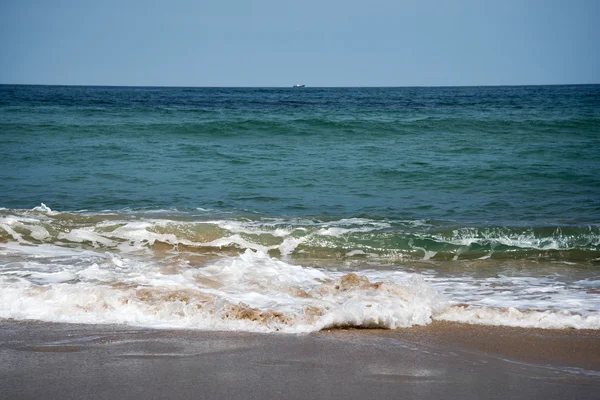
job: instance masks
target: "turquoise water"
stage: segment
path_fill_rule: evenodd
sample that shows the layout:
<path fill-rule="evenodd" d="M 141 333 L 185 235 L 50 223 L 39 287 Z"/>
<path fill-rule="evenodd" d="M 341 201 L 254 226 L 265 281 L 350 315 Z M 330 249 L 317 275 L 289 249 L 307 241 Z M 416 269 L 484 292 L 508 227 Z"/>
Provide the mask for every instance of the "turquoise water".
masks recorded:
<path fill-rule="evenodd" d="M 399 274 L 418 273 L 428 286 L 412 285 L 425 293 L 432 287 L 452 304 L 467 304 L 475 310 L 514 308 L 551 313 L 552 323 L 533 313 L 522 322 L 512 314 L 487 316 L 438 309 L 426 302 L 434 318 L 536 326 L 600 328 L 600 85 L 428 88 L 197 88 L 80 87 L 0 85 L 0 284 L 7 296 L 0 304 L 0 317 L 64 320 L 64 315 L 80 315 L 72 321 L 150 323 L 130 320 L 128 313 L 106 315 L 116 304 L 89 315 L 57 311 L 31 293 L 46 288 L 84 309 L 95 302 L 83 294 L 115 287 L 94 297 L 136 298 L 145 308 L 150 298 L 165 306 L 205 304 L 207 295 L 234 305 L 243 303 L 255 309 L 289 316 L 289 290 L 253 281 L 267 276 L 304 282 L 299 288 L 310 294 L 317 290 L 291 266 L 300 265 L 304 274 L 325 273 L 315 283 L 341 279 L 336 271 L 358 271 L 364 279 L 399 282 Z M 357 320 L 332 311 L 321 287 L 313 306 L 327 311 L 309 326 L 361 325 L 394 327 L 416 323 L 376 315 Z M 172 272 L 186 289 L 203 293 L 185 301 L 176 295 L 123 292 L 141 287 L 164 291 L 175 283 L 165 277 Z M 248 272 L 236 285 L 221 275 L 215 280 L 203 269 L 225 264 Z M 220 302 L 209 315 L 231 315 Z M 256 300 L 255 289 L 278 304 Z M 224 316 L 213 327 L 230 329 Z M 34 296 L 30 306 L 19 301 L 24 296 Z M 195 326 L 169 320 L 169 326 Z M 366 315 L 361 307 L 345 307 Z M 186 308 L 182 315 L 197 315 Z"/>
<path fill-rule="evenodd" d="M 469 228 L 479 236 L 501 231 L 511 236 L 529 234 L 542 239 L 553 236 L 556 229 L 565 231 L 564 240 L 575 237 L 573 246 L 598 251 L 600 212 L 600 85 L 583 86 L 424 88 L 140 88 L 102 87 L 0 86 L 0 206 L 11 209 L 30 209 L 42 203 L 60 211 L 143 210 L 175 210 L 205 219 L 200 210 L 252 218 L 307 218 L 324 221 L 352 218 L 426 222 L 429 230 L 447 236 L 456 229 Z"/>

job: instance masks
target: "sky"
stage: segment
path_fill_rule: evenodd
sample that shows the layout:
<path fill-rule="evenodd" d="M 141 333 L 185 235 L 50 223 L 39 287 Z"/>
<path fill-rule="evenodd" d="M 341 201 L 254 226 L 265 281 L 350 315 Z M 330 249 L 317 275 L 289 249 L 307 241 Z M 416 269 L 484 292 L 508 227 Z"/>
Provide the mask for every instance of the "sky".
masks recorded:
<path fill-rule="evenodd" d="M 234 86 L 285 87 L 300 83 L 311 86 L 442 86 L 600 83 L 600 0 L 307 0 L 297 1 L 273 0 L 0 0 L 0 84 L 116 85 L 121 86 Z"/>

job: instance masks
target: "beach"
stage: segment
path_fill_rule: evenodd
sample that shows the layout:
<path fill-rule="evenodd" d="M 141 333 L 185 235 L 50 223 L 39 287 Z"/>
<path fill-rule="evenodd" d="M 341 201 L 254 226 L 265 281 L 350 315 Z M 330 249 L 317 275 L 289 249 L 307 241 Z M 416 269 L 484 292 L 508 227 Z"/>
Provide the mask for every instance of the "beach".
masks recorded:
<path fill-rule="evenodd" d="M 537 400 L 600 399 L 600 51 L 600 1 L 422 1 L 332 2 L 62 1 L 0 1 L 0 400 L 177 399 Z"/>
<path fill-rule="evenodd" d="M 442 322 L 423 327 L 392 330 L 329 330 L 307 334 L 268 334 L 241 332 L 142 329 L 120 325 L 82 325 L 3 320 L 0 326 L 0 397 L 10 399 L 33 398 L 63 399 L 156 398 L 203 398 L 242 399 L 287 398 L 296 399 L 319 398 L 337 399 L 352 398 L 421 398 L 574 399 L 596 398 L 600 385 L 600 333 L 595 330 L 547 330 L 478 326 Z"/>

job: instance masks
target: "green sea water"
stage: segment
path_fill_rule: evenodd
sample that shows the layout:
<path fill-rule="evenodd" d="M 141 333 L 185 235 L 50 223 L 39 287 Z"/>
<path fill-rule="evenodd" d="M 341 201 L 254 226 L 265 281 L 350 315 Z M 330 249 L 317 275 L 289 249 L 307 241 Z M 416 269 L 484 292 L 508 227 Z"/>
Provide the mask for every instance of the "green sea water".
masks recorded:
<path fill-rule="evenodd" d="M 388 88 L 189 88 L 30 86 L 0 85 L 0 289 L 0 317 L 83 322 L 121 322 L 138 324 L 230 329 L 231 307 L 248 306 L 267 315 L 285 315 L 284 320 L 264 322 L 261 329 L 301 331 L 339 325 L 396 327 L 425 323 L 430 318 L 543 327 L 600 328 L 600 85 L 491 87 Z M 406 286 L 426 297 L 409 319 L 404 313 L 407 307 L 386 296 L 401 289 L 384 289 L 375 303 L 363 304 L 371 287 L 361 279 L 399 285 L 410 272 L 420 276 Z M 350 299 L 345 291 L 334 298 L 351 316 L 330 305 L 329 284 L 350 270 L 359 273 L 356 296 Z M 439 307 L 433 289 L 454 304 L 468 304 L 468 309 Z M 174 308 L 183 320 L 152 318 Z M 116 300 L 93 313 L 97 298 Z M 502 314 L 507 307 L 531 315 Z M 210 303 L 211 311 L 201 316 L 196 311 Z M 136 299 L 135 313 L 126 299 Z M 308 308 L 320 310 L 309 319 Z"/>
<path fill-rule="evenodd" d="M 600 239 L 600 85 L 566 86 L 432 88 L 178 88 L 0 86 L 0 206 L 10 209 L 31 209 L 43 202 L 53 209 L 64 211 L 176 211 L 180 217 L 204 218 L 222 214 L 250 219 L 277 218 L 288 224 L 302 218 L 320 221 L 360 218 L 391 223 L 392 238 L 377 238 L 385 248 L 406 250 L 411 239 L 430 251 L 441 251 L 439 242 L 459 241 L 449 249 L 456 252 L 466 237 L 484 242 L 481 251 L 513 244 L 541 248 L 576 249 L 593 254 L 573 256 L 595 259 Z M 393 237 L 395 227 L 411 234 Z"/>

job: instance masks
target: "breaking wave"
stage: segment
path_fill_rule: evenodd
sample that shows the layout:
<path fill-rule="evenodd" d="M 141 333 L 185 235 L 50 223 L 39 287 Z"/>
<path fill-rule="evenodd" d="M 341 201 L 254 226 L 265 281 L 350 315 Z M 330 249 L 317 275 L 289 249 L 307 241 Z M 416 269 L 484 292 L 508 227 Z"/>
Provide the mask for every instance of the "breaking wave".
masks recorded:
<path fill-rule="evenodd" d="M 588 272 L 583 279 L 575 272 L 597 261 L 586 259 L 571 270 L 573 262 L 561 260 L 552 251 L 580 251 L 594 255 L 598 246 L 598 228 L 539 228 L 524 230 L 501 228 L 464 228 L 436 232 L 437 226 L 429 221 L 388 221 L 360 218 L 326 221 L 303 219 L 211 219 L 209 210 L 202 210 L 202 217 L 173 212 L 129 213 L 59 213 L 42 204 L 31 211 L 0 210 L 0 317 L 80 323 L 122 323 L 141 326 L 221 330 L 307 332 L 335 327 L 402 328 L 443 320 L 480 324 L 546 328 L 600 329 L 600 278 Z M 524 271 L 512 271 L 503 264 L 489 264 L 497 253 L 518 253 L 524 249 L 537 255 Z M 556 264 L 548 264 L 539 254 L 555 257 Z M 417 269 L 409 260 L 426 262 Z M 549 269 L 557 264 L 562 269 Z"/>

